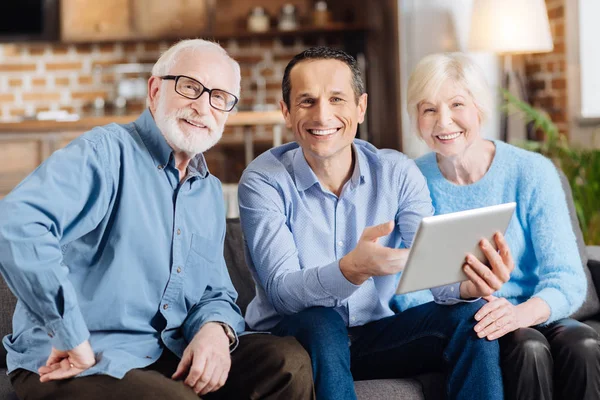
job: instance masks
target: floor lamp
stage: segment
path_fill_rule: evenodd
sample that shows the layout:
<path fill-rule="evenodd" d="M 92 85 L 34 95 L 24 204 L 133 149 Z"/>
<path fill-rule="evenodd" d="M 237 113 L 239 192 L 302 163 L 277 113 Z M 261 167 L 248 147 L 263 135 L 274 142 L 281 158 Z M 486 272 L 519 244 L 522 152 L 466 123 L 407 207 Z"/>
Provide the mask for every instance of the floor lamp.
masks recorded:
<path fill-rule="evenodd" d="M 512 65 L 512 55 L 521 54 L 549 52 L 553 50 L 553 44 L 546 6 L 544 0 L 474 0 L 469 39 L 469 51 L 479 51 L 492 52 L 502 55 L 504 60 L 503 73 L 503 87 L 510 91 L 510 85 L 513 80 L 518 88 L 516 93 L 512 93 L 519 99 L 527 101 L 525 86 L 522 79 Z M 508 141 L 508 117 L 505 113 L 502 118 L 501 135 L 501 140 Z"/>

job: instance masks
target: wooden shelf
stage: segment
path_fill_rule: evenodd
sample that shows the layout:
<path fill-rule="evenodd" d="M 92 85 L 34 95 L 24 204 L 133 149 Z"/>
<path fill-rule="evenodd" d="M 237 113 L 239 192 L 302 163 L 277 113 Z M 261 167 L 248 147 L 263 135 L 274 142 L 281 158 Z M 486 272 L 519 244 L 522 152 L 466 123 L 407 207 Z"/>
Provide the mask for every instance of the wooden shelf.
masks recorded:
<path fill-rule="evenodd" d="M 255 39 L 280 37 L 309 36 L 314 36 L 353 32 L 364 32 L 368 30 L 367 26 L 362 24 L 331 23 L 325 26 L 301 26 L 297 29 L 293 30 L 285 30 L 273 29 L 263 32 L 254 32 L 246 30 L 241 30 L 217 31 L 213 33 L 208 33 L 204 36 L 208 39 L 220 40 L 235 39 Z"/>

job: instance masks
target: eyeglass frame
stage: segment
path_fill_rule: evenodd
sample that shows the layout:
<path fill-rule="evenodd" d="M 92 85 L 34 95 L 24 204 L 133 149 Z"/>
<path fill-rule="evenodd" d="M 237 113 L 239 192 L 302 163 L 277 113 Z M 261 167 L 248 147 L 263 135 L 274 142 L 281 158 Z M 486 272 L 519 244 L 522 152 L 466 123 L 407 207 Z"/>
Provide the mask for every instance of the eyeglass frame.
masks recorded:
<path fill-rule="evenodd" d="M 158 77 L 161 79 L 166 80 L 175 80 L 174 88 L 175 92 L 185 98 L 192 100 L 196 100 L 200 98 L 206 91 L 209 95 L 209 102 L 210 106 L 219 111 L 227 112 L 231 112 L 235 107 L 239 101 L 239 98 L 233 94 L 225 90 L 216 88 L 210 89 L 203 84 L 197 80 L 191 77 L 184 75 L 166 75 Z M 180 78 L 185 78 L 195 82 L 199 84 L 203 89 L 197 97 L 192 97 L 185 95 L 181 93 L 177 90 L 177 84 Z M 232 105 L 230 109 L 222 109 L 215 107 L 212 103 L 211 96 L 213 91 L 215 90 L 226 93 L 232 96 L 235 100 Z"/>

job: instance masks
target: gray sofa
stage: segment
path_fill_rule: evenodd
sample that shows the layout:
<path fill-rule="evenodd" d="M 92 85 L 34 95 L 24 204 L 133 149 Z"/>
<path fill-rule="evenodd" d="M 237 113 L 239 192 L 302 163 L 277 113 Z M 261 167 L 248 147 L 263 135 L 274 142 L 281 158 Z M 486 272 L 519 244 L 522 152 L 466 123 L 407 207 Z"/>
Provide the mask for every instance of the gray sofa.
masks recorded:
<path fill-rule="evenodd" d="M 425 399 L 430 400 L 443 399 L 445 391 L 445 376 L 440 373 L 433 373 L 406 379 L 394 379 L 363 381 L 356 381 L 356 389 L 359 399 Z M 566 180 L 562 177 L 565 188 L 581 256 L 586 266 L 586 273 L 588 281 L 588 291 L 586 301 L 574 317 L 588 324 L 600 333 L 600 305 L 598 299 L 600 291 L 600 247 L 584 247 L 581 232 L 574 216 L 570 187 L 566 184 Z M 243 247 L 243 238 L 238 219 L 230 219 L 227 223 L 227 232 L 225 244 L 225 256 L 230 274 L 234 285 L 239 293 L 238 303 L 243 312 L 254 295 L 254 284 L 245 262 Z M 15 298 L 0 278 L 0 336 L 2 337 L 11 332 L 11 321 L 15 303 Z M 16 399 L 6 373 L 6 350 L 1 346 L 0 351 L 0 399 Z"/>

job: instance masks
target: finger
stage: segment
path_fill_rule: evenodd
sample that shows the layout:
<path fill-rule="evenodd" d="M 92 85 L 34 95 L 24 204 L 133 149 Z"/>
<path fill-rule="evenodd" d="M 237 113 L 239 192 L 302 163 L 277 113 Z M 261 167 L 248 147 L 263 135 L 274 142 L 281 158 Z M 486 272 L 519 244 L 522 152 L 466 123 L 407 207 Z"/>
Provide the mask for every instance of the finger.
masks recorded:
<path fill-rule="evenodd" d="M 179 363 L 175 372 L 174 373 L 171 378 L 175 380 L 177 380 L 181 378 L 188 370 L 190 366 L 192 359 L 191 361 L 191 356 L 189 352 L 184 352 L 183 356 Z"/>
<path fill-rule="evenodd" d="M 479 337 L 483 337 L 487 335 L 492 332 L 500 326 L 498 322 L 502 319 L 507 312 L 506 307 L 500 307 L 495 310 L 488 313 L 473 329 L 478 333 Z"/>
<path fill-rule="evenodd" d="M 493 295 L 488 295 L 490 296 L 484 296 L 483 299 L 484 299 L 488 302 L 490 302 L 494 301 L 498 299 L 499 298 Z"/>
<path fill-rule="evenodd" d="M 476 293 L 471 294 L 475 297 L 480 296 L 490 295 L 495 291 L 489 287 L 485 281 L 476 273 L 471 265 L 467 264 L 463 268 L 464 273 L 465 273 L 471 282 L 475 287 Z"/>
<path fill-rule="evenodd" d="M 503 299 L 498 298 L 495 300 L 487 303 L 479 309 L 479 310 L 475 315 L 475 320 L 480 321 L 490 313 L 496 310 L 501 307 L 503 302 L 501 300 Z"/>
<path fill-rule="evenodd" d="M 467 257 L 467 262 L 472 268 L 484 281 L 486 286 L 492 289 L 490 293 L 483 293 L 484 295 L 488 295 L 501 288 L 503 283 L 492 271 L 492 270 L 482 263 L 473 255 L 469 254 Z"/>
<path fill-rule="evenodd" d="M 508 268 L 511 273 L 515 266 L 512 256 L 512 254 L 503 234 L 499 232 L 497 232 L 494 238 L 498 248 L 499 254 L 502 259 L 504 263 Z"/>
<path fill-rule="evenodd" d="M 53 351 L 48 358 L 46 364 L 46 366 L 49 366 L 58 363 L 63 359 L 66 358 L 66 354 L 65 356 L 56 354 L 54 351 Z"/>
<path fill-rule="evenodd" d="M 203 374 L 206 367 L 207 360 L 205 354 L 199 353 L 201 354 L 195 354 L 193 358 L 192 363 L 190 367 L 188 375 L 184 382 L 188 387 L 194 388 L 200 378 Z"/>
<path fill-rule="evenodd" d="M 380 237 L 386 236 L 390 234 L 393 230 L 394 226 L 394 221 L 388 221 L 388 222 L 381 224 L 373 226 L 367 227 L 363 230 L 363 232 L 361 236 L 361 240 L 370 241 L 376 241 Z"/>
<path fill-rule="evenodd" d="M 60 368 L 56 368 L 55 370 L 40 377 L 40 382 L 46 382 L 54 380 L 61 380 L 71 378 L 83 371 L 83 369 L 75 367 L 71 367 L 71 365 L 67 359 L 63 359 L 60 363 Z"/>
<path fill-rule="evenodd" d="M 204 395 L 208 393 L 214 392 L 218 387 L 219 380 L 221 376 L 222 372 L 222 367 L 220 366 L 216 366 L 214 370 L 213 370 L 210 378 L 209 381 L 202 391 L 199 392 L 200 395 Z"/>
<path fill-rule="evenodd" d="M 492 333 L 488 334 L 487 339 L 490 340 L 495 340 L 517 329 L 517 328 L 513 321 L 509 321 L 496 330 Z"/>
<path fill-rule="evenodd" d="M 224 369 L 219 380 L 218 386 L 217 390 L 225 385 L 228 377 L 229 369 L 230 368 L 225 368 L 227 369 Z"/>
<path fill-rule="evenodd" d="M 494 248 L 488 240 L 484 239 L 480 241 L 480 247 L 490 264 L 491 270 L 494 276 L 498 278 L 501 284 L 509 280 L 510 276 L 510 272 L 509 268 L 505 265 L 503 260 L 496 249 Z"/>
<path fill-rule="evenodd" d="M 38 369 L 38 373 L 41 375 L 43 375 L 51 372 L 61 367 L 59 363 L 56 363 L 49 366 L 43 366 Z"/>
<path fill-rule="evenodd" d="M 198 394 L 204 394 L 208 392 L 207 390 L 212 386 L 212 381 L 214 372 L 217 367 L 215 360 L 207 360 L 206 365 L 202 374 L 198 380 L 194 389 Z"/>

